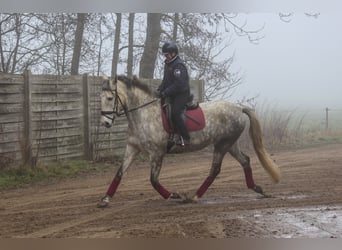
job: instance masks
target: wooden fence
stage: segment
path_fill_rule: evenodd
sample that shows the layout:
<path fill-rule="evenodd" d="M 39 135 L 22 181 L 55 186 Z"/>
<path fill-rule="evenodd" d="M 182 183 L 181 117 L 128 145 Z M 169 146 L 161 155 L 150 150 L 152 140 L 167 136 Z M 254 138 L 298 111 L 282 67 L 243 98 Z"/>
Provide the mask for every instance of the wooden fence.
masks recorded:
<path fill-rule="evenodd" d="M 39 161 L 47 161 L 64 160 L 73 158 L 95 160 L 105 157 L 123 154 L 125 143 L 127 122 L 125 117 L 116 118 L 115 125 L 109 129 L 100 126 L 100 106 L 101 78 L 86 75 L 70 76 L 40 75 L 33 75 L 28 71 L 21 75 L 0 74 L 0 169 L 4 167 L 26 163 L 33 164 Z M 191 87 L 196 101 L 203 102 L 204 81 L 191 81 Z M 161 80 L 144 80 L 150 84 L 157 86 Z"/>

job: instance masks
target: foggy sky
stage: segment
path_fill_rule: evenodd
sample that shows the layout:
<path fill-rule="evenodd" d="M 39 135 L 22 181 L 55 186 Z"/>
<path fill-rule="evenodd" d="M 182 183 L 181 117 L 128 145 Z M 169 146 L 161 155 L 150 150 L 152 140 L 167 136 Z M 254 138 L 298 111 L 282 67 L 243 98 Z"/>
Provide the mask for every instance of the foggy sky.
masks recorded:
<path fill-rule="evenodd" d="M 311 107 L 316 108 L 342 108 L 342 18 L 341 12 L 321 13 L 317 19 L 308 17 L 303 13 L 295 13 L 290 23 L 281 22 L 277 13 L 252 13 L 247 15 L 247 21 L 259 26 L 266 25 L 262 32 L 265 36 L 258 45 L 251 44 L 246 38 L 235 38 L 232 46 L 235 50 L 235 68 L 242 70 L 244 78 L 243 82 L 234 93 L 233 100 L 239 100 L 244 96 L 251 97 L 259 95 L 258 100 L 267 101 L 284 108 L 294 107 L 299 108 Z"/>

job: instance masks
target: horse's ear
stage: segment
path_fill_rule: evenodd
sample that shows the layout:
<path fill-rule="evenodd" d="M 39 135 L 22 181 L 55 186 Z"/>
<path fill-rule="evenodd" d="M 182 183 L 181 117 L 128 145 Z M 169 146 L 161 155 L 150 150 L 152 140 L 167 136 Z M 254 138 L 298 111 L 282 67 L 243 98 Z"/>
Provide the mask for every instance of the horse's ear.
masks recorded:
<path fill-rule="evenodd" d="M 132 81 L 134 84 L 135 85 L 141 85 L 141 83 L 139 79 L 135 74 L 132 79 Z"/>
<path fill-rule="evenodd" d="M 108 79 L 102 78 L 102 90 L 111 90 L 110 84 L 110 80 L 107 78 Z"/>

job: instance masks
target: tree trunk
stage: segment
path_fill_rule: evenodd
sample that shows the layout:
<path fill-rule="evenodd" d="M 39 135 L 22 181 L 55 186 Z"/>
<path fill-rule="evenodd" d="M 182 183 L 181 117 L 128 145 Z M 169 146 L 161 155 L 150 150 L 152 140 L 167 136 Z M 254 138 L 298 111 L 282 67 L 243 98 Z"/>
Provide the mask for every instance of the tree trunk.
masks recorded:
<path fill-rule="evenodd" d="M 134 23 L 135 15 L 134 13 L 130 13 L 129 16 L 129 34 L 128 49 L 127 66 L 127 75 L 128 77 L 132 77 L 133 73 L 133 41 Z"/>
<path fill-rule="evenodd" d="M 174 17 L 174 21 L 173 30 L 172 40 L 176 42 L 177 41 L 178 33 L 178 27 L 180 16 L 179 18 L 179 13 L 175 13 Z"/>
<path fill-rule="evenodd" d="M 145 45 L 142 57 L 140 62 L 139 77 L 142 78 L 153 79 L 155 66 L 155 62 L 157 57 L 159 46 L 160 37 L 162 30 L 160 25 L 162 14 L 158 13 L 147 13 L 147 27 Z"/>
<path fill-rule="evenodd" d="M 19 14 L 15 14 L 16 16 L 15 20 L 16 24 L 15 32 L 16 34 L 16 41 L 13 55 L 11 71 L 12 75 L 15 71 L 17 62 L 17 55 L 20 42 L 21 30 L 21 23 L 20 16 Z"/>
<path fill-rule="evenodd" d="M 117 67 L 119 59 L 119 48 L 121 29 L 121 24 L 122 14 L 120 13 L 116 13 L 116 17 L 115 33 L 114 44 L 112 60 L 112 69 L 111 76 L 114 77 L 117 73 Z"/>
<path fill-rule="evenodd" d="M 79 71 L 79 65 L 81 53 L 82 44 L 84 28 L 86 18 L 87 14 L 85 13 L 78 13 L 77 16 L 77 25 L 75 35 L 75 39 L 73 53 L 71 67 L 71 75 L 78 75 Z"/>

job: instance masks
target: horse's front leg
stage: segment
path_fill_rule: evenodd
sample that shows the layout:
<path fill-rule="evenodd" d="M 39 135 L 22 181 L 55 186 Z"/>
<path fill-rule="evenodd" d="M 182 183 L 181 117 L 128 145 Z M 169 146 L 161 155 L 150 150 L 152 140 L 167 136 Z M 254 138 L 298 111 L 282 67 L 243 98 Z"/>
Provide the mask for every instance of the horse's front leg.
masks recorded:
<path fill-rule="evenodd" d="M 157 192 L 165 199 L 172 198 L 176 198 L 177 194 L 169 192 L 166 188 L 161 185 L 159 181 L 159 177 L 161 169 L 164 153 L 160 152 L 159 154 L 157 153 L 151 154 L 150 157 L 151 167 L 151 171 L 150 180 L 152 185 Z"/>
<path fill-rule="evenodd" d="M 125 153 L 123 161 L 116 174 L 107 191 L 105 195 L 100 201 L 97 205 L 99 208 L 103 208 L 108 206 L 109 205 L 110 197 L 111 199 L 114 195 L 121 181 L 122 177 L 125 173 L 132 163 L 134 158 L 140 151 L 137 147 L 133 146 L 134 145 L 127 144 Z"/>

